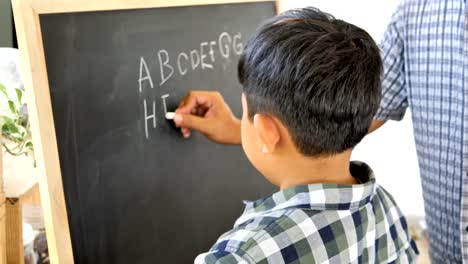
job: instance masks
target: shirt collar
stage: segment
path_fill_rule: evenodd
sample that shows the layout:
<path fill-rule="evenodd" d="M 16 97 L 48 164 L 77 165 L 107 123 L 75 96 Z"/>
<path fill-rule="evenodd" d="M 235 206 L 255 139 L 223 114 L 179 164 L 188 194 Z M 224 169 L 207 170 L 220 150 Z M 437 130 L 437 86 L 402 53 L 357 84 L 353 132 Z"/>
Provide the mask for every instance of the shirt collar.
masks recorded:
<path fill-rule="evenodd" d="M 352 176 L 358 179 L 361 184 L 350 185 L 348 184 L 336 184 L 330 183 L 301 185 L 288 188 L 275 193 L 271 196 L 255 201 L 244 201 L 246 207 L 240 218 L 236 221 L 235 226 L 242 224 L 260 215 L 264 215 L 278 210 L 291 209 L 296 208 L 306 210 L 316 210 L 320 211 L 329 210 L 352 210 L 360 208 L 371 201 L 375 192 L 376 186 L 374 174 L 370 167 L 364 163 L 355 161 L 350 163 L 350 171 Z"/>

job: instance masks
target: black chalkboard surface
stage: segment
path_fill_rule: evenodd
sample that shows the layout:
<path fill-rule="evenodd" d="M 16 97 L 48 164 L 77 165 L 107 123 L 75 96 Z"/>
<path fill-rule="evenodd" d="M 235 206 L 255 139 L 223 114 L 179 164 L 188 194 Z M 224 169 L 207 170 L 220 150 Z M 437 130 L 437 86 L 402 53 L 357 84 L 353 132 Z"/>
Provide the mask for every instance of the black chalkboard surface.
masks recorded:
<path fill-rule="evenodd" d="M 244 44 L 261 21 L 275 14 L 274 2 L 264 2 L 147 9 L 53 14 L 40 15 L 40 19 L 58 148 L 75 263 L 191 263 L 197 254 L 207 251 L 219 236 L 230 228 L 243 209 L 242 200 L 260 198 L 273 192 L 274 188 L 249 164 L 240 147 L 216 145 L 195 132 L 190 140 L 185 140 L 164 116 L 165 111 L 172 111 L 189 89 L 220 90 L 237 116 L 241 114 L 240 96 L 241 90 L 236 78 L 237 60 Z"/>

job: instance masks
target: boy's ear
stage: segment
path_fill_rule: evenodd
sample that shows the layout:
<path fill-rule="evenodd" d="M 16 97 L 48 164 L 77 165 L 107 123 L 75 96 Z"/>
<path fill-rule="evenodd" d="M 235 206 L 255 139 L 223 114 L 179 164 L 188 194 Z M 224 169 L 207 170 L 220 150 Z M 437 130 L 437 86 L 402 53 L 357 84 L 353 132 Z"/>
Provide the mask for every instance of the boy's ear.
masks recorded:
<path fill-rule="evenodd" d="M 261 148 L 261 152 L 266 153 L 273 153 L 277 147 L 278 143 L 280 140 L 280 131 L 274 119 L 268 115 L 260 114 L 255 114 L 253 119 L 253 123 L 255 131 L 259 140 L 260 146 Z"/>

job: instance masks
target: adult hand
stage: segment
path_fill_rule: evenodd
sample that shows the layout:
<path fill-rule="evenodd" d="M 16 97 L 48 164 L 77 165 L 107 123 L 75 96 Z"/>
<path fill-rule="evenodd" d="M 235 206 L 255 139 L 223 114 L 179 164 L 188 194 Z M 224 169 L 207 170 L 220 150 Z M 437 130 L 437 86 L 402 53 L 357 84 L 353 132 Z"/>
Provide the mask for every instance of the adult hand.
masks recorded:
<path fill-rule="evenodd" d="M 222 96 L 219 92 L 201 91 L 190 91 L 182 101 L 177 109 L 174 119 L 176 126 L 181 128 L 182 133 L 185 138 L 190 137 L 191 131 L 193 129 L 199 131 L 211 140 L 219 143 L 228 144 L 241 144 L 241 137 L 240 120 L 234 116 L 231 110 L 224 100 Z"/>

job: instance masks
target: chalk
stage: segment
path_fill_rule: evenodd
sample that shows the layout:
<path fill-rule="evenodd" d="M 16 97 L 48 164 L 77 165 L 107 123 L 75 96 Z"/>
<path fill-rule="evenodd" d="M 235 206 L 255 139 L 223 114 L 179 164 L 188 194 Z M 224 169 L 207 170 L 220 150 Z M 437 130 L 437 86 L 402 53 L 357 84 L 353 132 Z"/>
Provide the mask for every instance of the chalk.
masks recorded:
<path fill-rule="evenodd" d="M 165 114 L 165 118 L 170 120 L 174 119 L 175 115 L 175 112 L 168 112 Z"/>

